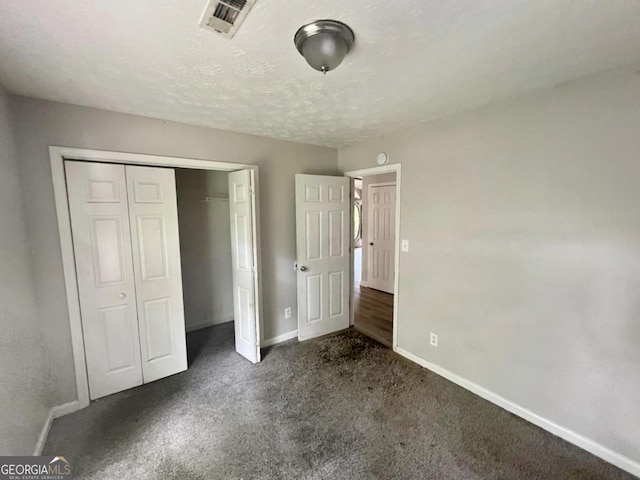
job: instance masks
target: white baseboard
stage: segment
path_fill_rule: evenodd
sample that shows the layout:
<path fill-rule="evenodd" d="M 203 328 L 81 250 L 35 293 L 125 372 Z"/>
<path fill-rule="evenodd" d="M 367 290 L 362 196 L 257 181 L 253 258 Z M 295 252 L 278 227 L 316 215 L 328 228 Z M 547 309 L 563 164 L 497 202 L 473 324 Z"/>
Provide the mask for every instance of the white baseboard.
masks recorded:
<path fill-rule="evenodd" d="M 80 404 L 78 400 L 61 405 L 52 407 L 50 410 L 35 447 L 33 455 L 36 456 L 40 456 L 42 452 L 54 419 L 75 412 L 81 408 Z"/>
<path fill-rule="evenodd" d="M 186 332 L 190 332 L 217 325 L 233 321 L 234 319 L 234 314 L 232 313 L 219 318 L 212 321 L 204 322 L 199 324 L 188 326 L 186 328 Z"/>
<path fill-rule="evenodd" d="M 51 409 L 43 426 L 40 434 L 37 441 L 34 451 L 33 456 L 40 456 L 42 452 L 48 436 L 53 420 L 53 409 Z"/>
<path fill-rule="evenodd" d="M 76 400 L 68 403 L 53 407 L 52 410 L 54 420 L 55 419 L 75 412 L 83 408 L 80 404 L 80 402 Z"/>
<path fill-rule="evenodd" d="M 565 440 L 636 476 L 640 478 L 640 463 L 639 463 L 604 446 L 574 431 L 557 424 L 486 389 L 445 369 L 429 362 L 397 346 L 397 353 L 427 369 L 516 415 Z"/>
<path fill-rule="evenodd" d="M 261 347 L 267 347 L 275 345 L 297 337 L 299 332 L 296 330 L 268 339 L 263 341 Z"/>

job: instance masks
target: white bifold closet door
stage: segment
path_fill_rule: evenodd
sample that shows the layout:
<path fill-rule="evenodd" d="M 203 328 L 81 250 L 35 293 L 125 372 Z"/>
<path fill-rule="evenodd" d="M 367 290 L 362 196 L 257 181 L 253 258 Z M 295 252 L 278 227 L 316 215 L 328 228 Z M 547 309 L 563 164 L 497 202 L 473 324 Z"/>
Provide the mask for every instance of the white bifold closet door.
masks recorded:
<path fill-rule="evenodd" d="M 67 184 L 90 394 L 92 400 L 186 370 L 187 366 L 174 172 L 170 169 L 68 161 L 65 165 Z"/>
<path fill-rule="evenodd" d="M 187 369 L 187 360 L 184 313 L 175 176 L 174 170 L 165 168 L 134 166 L 125 166 L 129 204 L 129 213 L 135 281 L 143 376 L 144 384 Z"/>
<path fill-rule="evenodd" d="M 256 221 L 255 208 L 255 179 L 253 170 L 242 170 L 230 173 L 228 178 L 229 186 L 231 239 L 232 247 L 232 276 L 234 295 L 234 319 L 236 351 L 253 363 L 260 363 L 259 302 L 257 279 Z"/>

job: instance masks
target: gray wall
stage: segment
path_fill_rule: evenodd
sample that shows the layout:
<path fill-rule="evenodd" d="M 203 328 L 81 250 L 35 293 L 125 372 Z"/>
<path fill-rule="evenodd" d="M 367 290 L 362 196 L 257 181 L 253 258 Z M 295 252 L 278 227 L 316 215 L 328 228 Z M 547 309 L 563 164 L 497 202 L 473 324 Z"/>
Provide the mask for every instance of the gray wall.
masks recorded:
<path fill-rule="evenodd" d="M 31 455 L 51 407 L 51 400 L 48 390 L 49 373 L 45 360 L 45 354 L 38 324 L 30 246 L 27 233 L 22 190 L 20 186 L 19 170 L 12 128 L 13 121 L 9 106 L 9 95 L 0 85 L 0 455 Z"/>
<path fill-rule="evenodd" d="M 362 202 L 362 223 L 363 227 L 362 250 L 362 274 L 361 281 L 366 282 L 368 281 L 368 259 L 369 227 L 370 229 L 368 214 L 369 216 L 369 188 L 371 184 L 378 183 L 390 183 L 396 181 L 396 172 L 383 174 L 367 176 L 363 177 Z"/>
<path fill-rule="evenodd" d="M 75 384 L 68 318 L 48 150 L 50 145 L 196 158 L 258 165 L 260 170 L 261 234 L 263 277 L 263 338 L 270 338 L 297 329 L 296 294 L 296 275 L 293 269 L 295 250 L 294 174 L 337 174 L 337 150 L 193 126 L 154 119 L 14 96 L 13 104 L 17 122 L 16 137 L 27 202 L 27 214 L 32 245 L 39 308 L 43 315 L 43 337 L 54 347 L 51 363 L 55 378 L 57 404 L 75 400 Z M 291 306 L 293 310 L 292 318 L 284 320 L 284 308 Z"/>
<path fill-rule="evenodd" d="M 224 172 L 183 169 L 176 169 L 176 184 L 177 192 L 183 291 L 185 312 L 185 320 L 187 331 L 233 320 L 233 297 L 229 202 L 228 197 L 228 173 Z M 209 197 L 209 201 L 203 201 L 203 197 Z"/>
<path fill-rule="evenodd" d="M 402 163 L 401 238 L 410 240 L 410 252 L 401 254 L 398 337 L 399 347 L 444 368 L 546 418 L 640 462 L 640 211 L 640 74 L 631 70 L 615 72 L 568 83 L 556 88 L 453 117 L 340 150 L 338 163 L 343 171 L 369 167 L 380 150 L 390 153 L 391 162 Z M 429 331 L 439 334 L 439 348 L 429 346 Z"/>

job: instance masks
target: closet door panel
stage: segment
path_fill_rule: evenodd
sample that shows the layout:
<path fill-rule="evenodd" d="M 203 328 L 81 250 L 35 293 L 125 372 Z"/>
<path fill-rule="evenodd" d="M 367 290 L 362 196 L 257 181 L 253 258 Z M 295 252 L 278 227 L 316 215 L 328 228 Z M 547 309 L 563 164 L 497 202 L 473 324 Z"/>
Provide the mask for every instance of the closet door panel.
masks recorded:
<path fill-rule="evenodd" d="M 142 372 L 129 218 L 128 214 L 125 166 L 118 165 L 71 161 L 65 161 L 65 168 L 82 320 L 90 397 L 95 399 L 142 384 Z"/>
<path fill-rule="evenodd" d="M 143 379 L 145 383 L 169 376 L 187 369 L 186 343 L 179 242 L 175 175 L 172 169 L 154 167 L 126 166 L 126 173 L 133 252 L 137 305 L 139 316 Z"/>

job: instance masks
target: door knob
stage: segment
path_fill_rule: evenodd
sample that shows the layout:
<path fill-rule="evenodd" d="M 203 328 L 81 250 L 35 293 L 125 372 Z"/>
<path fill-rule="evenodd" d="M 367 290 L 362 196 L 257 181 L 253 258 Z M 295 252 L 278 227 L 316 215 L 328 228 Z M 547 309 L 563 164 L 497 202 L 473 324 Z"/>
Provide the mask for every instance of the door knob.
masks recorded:
<path fill-rule="evenodd" d="M 308 271 L 308 267 L 304 266 L 300 266 L 299 269 L 300 271 L 304 272 Z"/>
<path fill-rule="evenodd" d="M 372 242 L 370 242 L 369 245 L 372 246 L 375 244 Z"/>
<path fill-rule="evenodd" d="M 121 300 L 126 298 L 126 294 L 124 293 L 120 293 L 118 296 L 119 300 L 120 298 Z"/>

